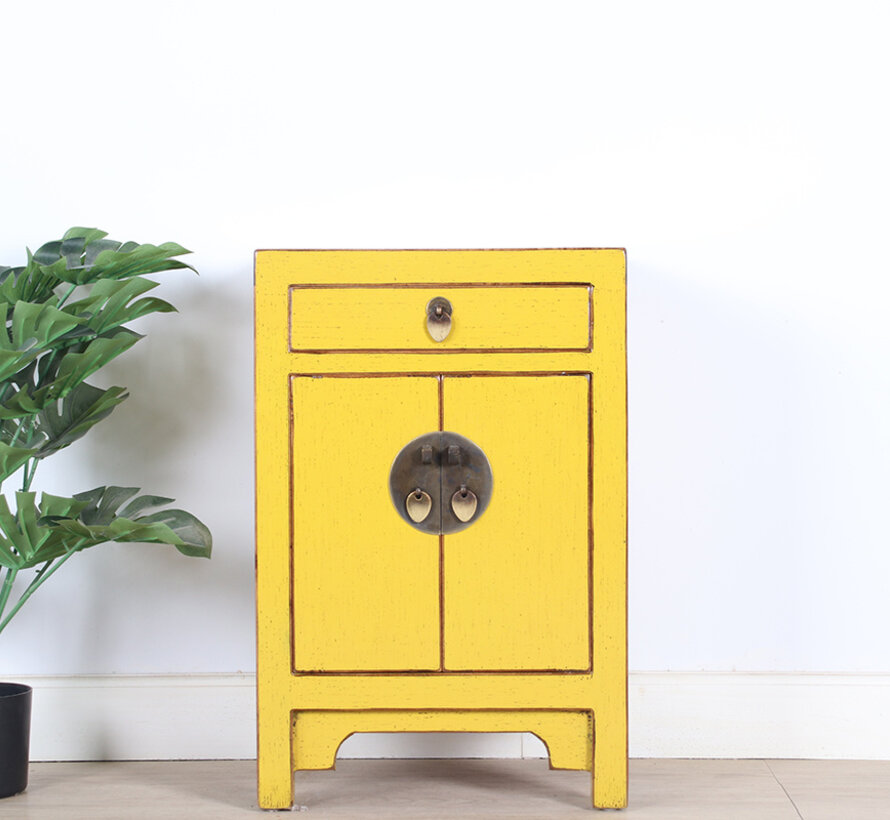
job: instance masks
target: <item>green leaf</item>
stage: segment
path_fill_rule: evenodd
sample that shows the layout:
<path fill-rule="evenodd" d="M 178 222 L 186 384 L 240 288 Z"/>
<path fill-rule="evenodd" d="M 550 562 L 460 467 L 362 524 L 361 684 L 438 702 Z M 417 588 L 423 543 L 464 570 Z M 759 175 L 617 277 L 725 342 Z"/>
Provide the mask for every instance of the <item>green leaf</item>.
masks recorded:
<path fill-rule="evenodd" d="M 176 243 L 165 243 L 159 246 L 130 242 L 122 243 L 107 239 L 105 232 L 93 228 L 76 227 L 68 230 L 62 239 L 49 242 L 40 247 L 33 257 L 29 254 L 29 277 L 35 277 L 34 285 L 39 284 L 43 295 L 51 294 L 54 287 L 60 282 L 82 285 L 105 279 L 121 279 L 178 268 L 192 268 L 187 264 L 173 258 L 190 252 Z M 23 293 L 20 298 L 28 298 Z"/>
<path fill-rule="evenodd" d="M 39 350 L 22 352 L 15 350 L 4 349 L 0 346 L 0 380 L 7 380 L 9 379 L 36 359 L 42 351 Z"/>
<path fill-rule="evenodd" d="M 73 227 L 64 232 L 63 240 L 78 238 L 82 239 L 87 246 L 107 236 L 108 233 L 95 228 Z"/>
<path fill-rule="evenodd" d="M 72 552 L 110 541 L 127 542 L 166 543 L 188 556 L 209 558 L 212 548 L 212 538 L 206 526 L 191 514 L 181 510 L 167 510 L 139 516 L 138 511 L 168 500 L 153 496 L 135 498 L 126 508 L 134 510 L 129 517 L 117 514 L 121 505 L 137 493 L 137 488 L 102 487 L 68 498 L 43 494 L 40 505 L 35 505 L 35 493 L 16 493 L 17 511 L 13 516 L 4 495 L 0 497 L 0 565 L 20 569 L 37 566 Z"/>
<path fill-rule="evenodd" d="M 38 413 L 49 399 L 46 391 L 37 391 L 36 398 L 23 388 L 0 404 L 0 419 L 20 419 Z"/>
<path fill-rule="evenodd" d="M 28 250 L 27 255 L 27 264 L 23 267 L 6 268 L 0 275 L 0 298 L 11 305 L 20 300 L 41 303 L 45 303 L 54 299 L 53 290 L 60 284 L 60 280 L 49 272 L 43 270 L 32 254 Z"/>
<path fill-rule="evenodd" d="M 90 329 L 98 334 L 102 334 L 123 324 L 153 312 L 167 312 L 176 311 L 173 306 L 161 299 L 147 298 L 132 302 L 133 299 L 158 286 L 158 283 L 139 277 L 135 277 L 127 280 L 100 280 L 94 284 L 88 296 L 65 307 L 65 311 L 81 317 Z"/>
<path fill-rule="evenodd" d="M 7 547 L 0 538 L 0 566 L 9 569 L 20 569 L 21 567 L 18 556 Z"/>
<path fill-rule="evenodd" d="M 83 436 L 94 425 L 109 415 L 117 405 L 124 401 L 128 395 L 126 388 L 116 387 L 103 390 L 85 383 L 81 383 L 73 388 L 69 394 L 59 401 L 48 404 L 39 414 L 36 429 L 45 435 L 46 439 L 37 452 L 36 457 L 41 459 L 69 445 Z"/>
<path fill-rule="evenodd" d="M 129 348 L 143 337 L 125 328 L 118 328 L 108 337 L 101 337 L 74 345 L 63 351 L 58 351 L 41 359 L 39 387 L 31 377 L 19 381 L 20 375 L 27 373 L 24 369 L 8 378 L 5 393 L 0 401 L 0 419 L 14 419 L 39 413 L 52 402 L 64 398 L 79 384 L 97 370 Z M 19 388 L 10 395 L 8 390 L 12 387 Z"/>
<path fill-rule="evenodd" d="M 104 250 L 116 250 L 122 246 L 120 242 L 105 239 L 107 233 L 95 228 L 69 228 L 62 239 L 47 243 L 35 253 L 34 258 L 41 266 L 52 268 L 62 259 L 65 264 L 59 269 L 66 270 L 91 266 L 100 252 Z"/>
<path fill-rule="evenodd" d="M 105 279 L 116 280 L 182 268 L 195 269 L 191 266 L 174 258 L 191 252 L 176 243 L 164 243 L 158 246 L 131 242 L 122 243 L 107 239 L 105 232 L 92 228 L 76 227 L 68 230 L 62 239 L 49 242 L 41 246 L 35 254 L 27 250 L 27 264 L 23 267 L 0 267 L 0 298 L 10 305 L 20 300 L 37 303 L 46 303 L 55 299 L 54 291 L 63 282 L 78 285 L 93 283 Z"/>
<path fill-rule="evenodd" d="M 81 285 L 95 282 L 104 279 L 117 280 L 174 269 L 188 268 L 194 270 L 191 266 L 173 257 L 191 252 L 176 243 L 165 243 L 158 245 L 128 243 L 124 245 L 112 246 L 107 240 L 99 239 L 93 242 L 103 242 L 98 253 L 90 246 L 94 243 L 85 244 L 83 256 L 78 265 L 72 267 L 64 257 L 42 268 L 45 272 L 70 283 Z"/>
<path fill-rule="evenodd" d="M 59 363 L 57 376 L 52 384 L 51 397 L 63 397 L 78 384 L 83 381 L 107 363 L 134 345 L 142 336 L 126 329 L 119 329 L 110 337 L 99 337 L 87 343 L 82 352 L 66 352 Z"/>
<path fill-rule="evenodd" d="M 112 521 L 121 505 L 138 493 L 139 489 L 132 487 L 104 486 L 73 496 L 76 500 L 88 502 L 80 517 L 83 522 L 88 525 L 107 525 Z"/>
<path fill-rule="evenodd" d="M 18 300 L 13 308 L 11 344 L 14 348 L 20 350 L 30 349 L 38 346 L 46 348 L 57 339 L 72 329 L 83 324 L 83 320 L 48 304 L 34 304 Z M 0 345 L 6 346 L 5 334 L 0 334 Z"/>
<path fill-rule="evenodd" d="M 8 505 L 5 495 L 0 494 L 0 530 L 9 538 L 14 541 L 15 535 L 18 534 L 18 527 Z"/>
<path fill-rule="evenodd" d="M 84 240 L 81 238 L 67 238 L 62 241 L 60 253 L 65 260 L 67 268 L 71 268 L 81 265 L 84 246 Z"/>
<path fill-rule="evenodd" d="M 147 509 L 151 509 L 172 503 L 175 499 L 159 496 L 146 495 L 140 496 L 129 503 L 120 510 L 120 515 L 126 518 L 133 519 L 140 513 Z"/>
<path fill-rule="evenodd" d="M 31 560 L 51 534 L 46 528 L 39 525 L 37 520 L 42 516 L 36 505 L 36 492 L 16 491 L 17 511 L 16 520 L 24 537 L 23 542 L 22 554 L 26 561 Z"/>
<path fill-rule="evenodd" d="M 4 442 L 0 441 L 0 482 L 4 481 L 19 469 L 31 458 L 35 455 L 35 450 L 27 448 L 11 446 Z"/>
<path fill-rule="evenodd" d="M 8 568 L 21 569 L 23 560 L 15 547 L 16 538 L 20 535 L 14 517 L 9 508 L 8 503 L 4 495 L 0 494 L 0 530 L 7 538 L 0 537 L 0 565 Z"/>
<path fill-rule="evenodd" d="M 26 406 L 35 403 L 30 394 L 34 384 L 35 374 L 38 368 L 38 360 L 34 360 L 5 381 L 0 389 L 0 419 L 19 418 L 30 415 L 38 410 L 40 406 L 30 409 Z M 22 444 L 31 448 L 32 443 Z"/>
<path fill-rule="evenodd" d="M 41 499 L 40 509 L 41 507 L 42 518 L 53 517 L 76 517 L 87 506 L 87 502 L 71 498 L 52 495 L 47 493 L 43 493 Z"/>
<path fill-rule="evenodd" d="M 48 350 L 52 349 L 55 342 L 75 327 L 83 324 L 83 320 L 62 311 L 49 304 L 38 305 L 18 300 L 13 307 L 11 326 L 11 338 L 5 329 L 0 330 L 0 381 L 7 380 L 26 367 Z M 6 310 L 6 305 L 0 302 L 0 315 Z"/>
<path fill-rule="evenodd" d="M 33 261 L 40 265 L 51 265 L 60 258 L 61 254 L 62 240 L 53 240 L 42 245 L 33 255 Z"/>
<path fill-rule="evenodd" d="M 90 490 L 75 494 L 72 498 L 79 503 L 83 503 L 82 510 L 86 512 L 96 509 L 101 499 L 107 488 L 104 486 Z"/>
<path fill-rule="evenodd" d="M 44 494 L 41 500 L 41 509 L 34 507 L 32 494 L 16 494 L 18 508 L 15 516 L 11 514 L 5 497 L 0 494 L 0 529 L 5 537 L 0 536 L 0 560 L 5 561 L 4 565 L 22 569 L 33 567 L 95 543 L 93 532 L 72 533 L 55 525 L 54 520 L 68 521 L 75 520 L 67 517 L 46 516 L 46 509 L 76 515 L 80 506 L 72 500 Z"/>
<path fill-rule="evenodd" d="M 85 267 L 91 267 L 100 253 L 104 251 L 116 251 L 120 249 L 121 245 L 119 242 L 112 240 L 99 239 L 89 243 L 85 249 L 84 258 L 83 262 Z"/>
<path fill-rule="evenodd" d="M 4 267 L 0 269 L 0 300 L 4 300 L 7 309 L 17 301 L 21 299 L 21 289 L 22 285 L 21 280 L 24 267 Z"/>
<path fill-rule="evenodd" d="M 36 451 L 45 440 L 44 435 L 32 423 L 13 420 L 0 421 L 0 440 L 10 445 L 15 439 L 15 446 L 22 448 Z"/>
<path fill-rule="evenodd" d="M 139 522 L 149 522 L 166 526 L 178 537 L 179 543 L 162 539 L 165 543 L 172 543 L 182 553 L 191 557 L 202 557 L 209 558 L 212 550 L 212 537 L 210 531 L 201 521 L 191 514 L 185 511 L 177 509 L 168 509 L 139 518 Z"/>

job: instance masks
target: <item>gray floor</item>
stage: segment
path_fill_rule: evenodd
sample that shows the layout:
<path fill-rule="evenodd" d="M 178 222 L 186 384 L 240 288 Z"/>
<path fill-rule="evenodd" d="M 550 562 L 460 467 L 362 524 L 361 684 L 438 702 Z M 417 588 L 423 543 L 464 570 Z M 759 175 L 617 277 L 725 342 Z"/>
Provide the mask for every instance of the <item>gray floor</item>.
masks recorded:
<path fill-rule="evenodd" d="M 545 760 L 342 760 L 335 771 L 296 774 L 296 811 L 320 818 L 532 818 L 551 819 L 598 816 L 589 809 L 589 777 L 588 773 L 550 771 Z M 739 817 L 754 820 L 879 820 L 890 816 L 890 761 L 632 760 L 630 766 L 630 806 L 619 816 L 644 820 L 734 820 Z M 254 761 L 123 762 L 119 763 L 33 763 L 28 792 L 0 801 L 0 818 L 19 820 L 201 820 L 257 817 Z"/>

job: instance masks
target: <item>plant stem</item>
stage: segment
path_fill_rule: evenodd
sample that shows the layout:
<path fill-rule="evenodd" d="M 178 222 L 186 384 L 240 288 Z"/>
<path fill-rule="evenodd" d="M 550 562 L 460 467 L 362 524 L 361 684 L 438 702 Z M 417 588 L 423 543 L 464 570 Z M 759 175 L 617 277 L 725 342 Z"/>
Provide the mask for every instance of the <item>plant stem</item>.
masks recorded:
<path fill-rule="evenodd" d="M 26 428 L 31 428 L 34 423 L 34 416 L 28 416 L 20 422 L 10 442 L 10 446 L 14 446 L 20 435 Z"/>
<path fill-rule="evenodd" d="M 35 420 L 35 416 L 28 416 L 19 423 L 16 430 L 10 442 L 9 441 L 10 446 L 14 446 L 18 439 L 21 433 L 27 429 L 30 431 L 34 424 Z"/>
<path fill-rule="evenodd" d="M 22 492 L 27 492 L 29 490 L 34 478 L 38 464 L 38 459 L 35 458 L 30 460 L 25 464 L 23 476 Z"/>
<path fill-rule="evenodd" d="M 57 308 L 61 308 L 61 307 L 73 293 L 77 286 L 76 284 L 72 284 L 70 288 L 60 301 L 57 306 Z"/>
<path fill-rule="evenodd" d="M 13 567 L 7 567 L 6 574 L 1 590 L 0 588 L 0 617 L 2 617 L 3 612 L 5 609 L 18 569 Z"/>
<path fill-rule="evenodd" d="M 48 561 L 44 566 L 37 574 L 6 617 L 0 623 L 0 633 L 4 629 L 33 593 L 78 550 L 71 550 L 53 564 L 53 560 Z"/>

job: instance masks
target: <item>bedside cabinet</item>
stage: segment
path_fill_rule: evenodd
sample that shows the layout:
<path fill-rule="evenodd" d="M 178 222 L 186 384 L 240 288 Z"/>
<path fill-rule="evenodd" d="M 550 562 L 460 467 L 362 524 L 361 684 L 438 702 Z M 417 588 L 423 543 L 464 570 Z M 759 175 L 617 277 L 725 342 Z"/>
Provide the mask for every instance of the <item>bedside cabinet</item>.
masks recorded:
<path fill-rule="evenodd" d="M 293 770 L 332 768 L 340 743 L 353 732 L 533 732 L 546 743 L 552 767 L 592 771 L 593 806 L 606 808 L 627 804 L 625 259 L 623 250 L 358 251 L 258 251 L 256 257 L 256 430 L 259 804 L 269 810 L 291 807 Z"/>

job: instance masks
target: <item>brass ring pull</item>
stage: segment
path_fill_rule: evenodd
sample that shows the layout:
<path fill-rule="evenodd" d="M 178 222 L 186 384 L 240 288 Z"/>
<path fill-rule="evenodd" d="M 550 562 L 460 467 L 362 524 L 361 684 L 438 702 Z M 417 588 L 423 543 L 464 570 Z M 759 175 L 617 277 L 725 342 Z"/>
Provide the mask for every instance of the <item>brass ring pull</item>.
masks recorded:
<path fill-rule="evenodd" d="M 472 519 L 476 512 L 478 500 L 476 495 L 463 484 L 453 495 L 451 499 L 452 510 L 457 518 L 464 523 L 468 522 Z"/>
<path fill-rule="evenodd" d="M 421 489 L 417 487 L 413 492 L 409 493 L 406 499 L 406 511 L 413 522 L 419 523 L 425 520 L 429 514 L 432 506 L 432 501 L 430 495 Z"/>
<path fill-rule="evenodd" d="M 450 302 L 443 297 L 435 297 L 426 305 L 427 319 L 427 329 L 432 339 L 436 342 L 441 342 L 445 340 L 451 331 L 452 321 L 452 307 Z"/>

